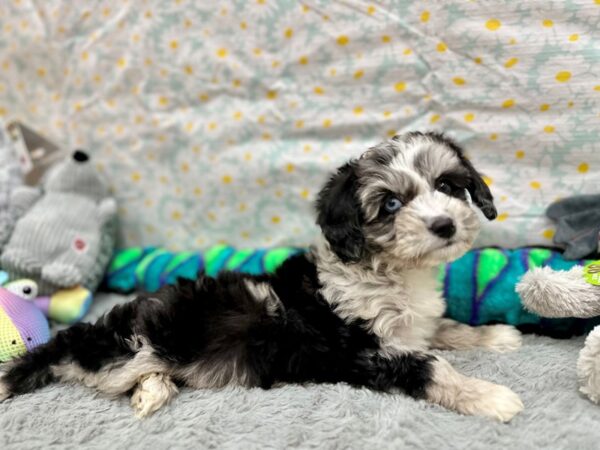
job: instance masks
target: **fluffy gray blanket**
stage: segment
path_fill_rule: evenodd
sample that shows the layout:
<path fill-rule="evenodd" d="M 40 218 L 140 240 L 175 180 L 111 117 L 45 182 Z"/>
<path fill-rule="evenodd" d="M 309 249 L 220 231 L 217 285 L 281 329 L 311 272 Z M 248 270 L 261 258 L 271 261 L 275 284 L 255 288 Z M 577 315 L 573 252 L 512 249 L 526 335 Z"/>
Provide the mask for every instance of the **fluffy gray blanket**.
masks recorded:
<path fill-rule="evenodd" d="M 110 400 L 82 386 L 53 385 L 33 394 L 14 398 L 0 404 L 0 448 L 5 450 L 42 448 L 159 449 L 217 448 L 221 449 L 288 448 L 365 449 L 409 448 L 506 449 L 597 449 L 600 445 L 600 408 L 578 394 L 575 369 L 577 354 L 583 343 L 581 338 L 564 341 L 528 336 L 520 352 L 501 355 L 481 351 L 463 352 L 443 352 L 444 356 L 465 373 L 505 384 L 521 395 L 527 409 L 508 424 L 500 424 L 482 418 L 464 417 L 435 406 L 400 395 L 389 395 L 338 385 L 287 386 L 271 390 L 229 388 L 218 391 L 195 391 L 184 389 L 171 405 L 145 420 L 135 419 L 126 398 Z M 92 318 L 112 303 L 124 301 L 116 295 L 97 300 Z"/>

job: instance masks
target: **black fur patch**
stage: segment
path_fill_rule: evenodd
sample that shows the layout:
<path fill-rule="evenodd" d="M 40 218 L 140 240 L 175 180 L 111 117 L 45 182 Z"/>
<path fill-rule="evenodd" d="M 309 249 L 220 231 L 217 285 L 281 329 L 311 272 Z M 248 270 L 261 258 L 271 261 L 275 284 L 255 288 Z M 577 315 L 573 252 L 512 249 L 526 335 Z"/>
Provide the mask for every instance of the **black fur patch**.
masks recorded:
<path fill-rule="evenodd" d="M 356 163 L 351 161 L 339 169 L 331 178 L 319 194 L 317 201 L 317 222 L 332 249 L 343 262 L 358 262 L 362 257 L 365 250 L 365 237 L 362 229 L 365 220 L 357 197 L 358 179 L 356 172 Z"/>

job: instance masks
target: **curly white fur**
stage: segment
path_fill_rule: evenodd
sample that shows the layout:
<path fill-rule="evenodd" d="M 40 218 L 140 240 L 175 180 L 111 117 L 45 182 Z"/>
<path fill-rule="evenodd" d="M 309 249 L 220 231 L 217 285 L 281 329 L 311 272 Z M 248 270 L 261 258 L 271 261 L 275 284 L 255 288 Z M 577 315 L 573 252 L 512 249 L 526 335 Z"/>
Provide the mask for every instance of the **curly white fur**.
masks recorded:
<path fill-rule="evenodd" d="M 577 266 L 568 271 L 555 271 L 548 267 L 532 269 L 523 276 L 521 281 L 516 285 L 516 290 L 521 297 L 524 306 L 529 310 L 544 317 L 555 318 L 575 317 L 580 318 L 587 318 L 600 315 L 600 287 L 589 284 L 583 279 L 583 270 L 582 266 Z"/>

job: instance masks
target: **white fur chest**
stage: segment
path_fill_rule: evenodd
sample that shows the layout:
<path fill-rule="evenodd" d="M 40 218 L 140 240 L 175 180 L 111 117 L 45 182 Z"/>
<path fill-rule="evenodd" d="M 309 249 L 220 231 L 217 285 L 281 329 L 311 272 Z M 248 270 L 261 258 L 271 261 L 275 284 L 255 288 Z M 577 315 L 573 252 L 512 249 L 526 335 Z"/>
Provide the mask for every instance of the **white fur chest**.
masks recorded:
<path fill-rule="evenodd" d="M 417 269 L 408 271 L 403 274 L 408 302 L 407 307 L 402 315 L 411 316 L 411 331 L 405 342 L 399 341 L 400 346 L 409 346 L 413 344 L 420 348 L 426 348 L 430 339 L 432 338 L 438 326 L 438 319 L 444 314 L 446 306 L 441 292 L 438 288 L 438 282 L 436 276 L 437 269 Z"/>
<path fill-rule="evenodd" d="M 357 265 L 347 265 L 326 257 L 321 253 L 318 266 L 319 279 L 323 285 L 322 293 L 327 301 L 334 306 L 336 313 L 346 321 L 361 319 L 365 321 L 369 330 L 380 338 L 382 353 L 395 354 L 411 350 L 425 350 L 438 325 L 438 320 L 445 312 L 445 304 L 441 294 L 438 290 L 434 269 L 407 270 L 403 272 L 383 273 L 365 269 Z"/>

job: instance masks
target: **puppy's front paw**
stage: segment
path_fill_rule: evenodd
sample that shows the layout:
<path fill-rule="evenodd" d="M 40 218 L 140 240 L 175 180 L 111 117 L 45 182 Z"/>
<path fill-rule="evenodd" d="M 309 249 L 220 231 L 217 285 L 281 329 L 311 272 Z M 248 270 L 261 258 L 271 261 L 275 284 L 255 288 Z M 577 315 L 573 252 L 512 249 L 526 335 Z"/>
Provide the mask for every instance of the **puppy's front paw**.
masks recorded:
<path fill-rule="evenodd" d="M 472 415 L 488 417 L 506 423 L 525 408 L 518 395 L 507 387 L 482 380 L 465 376 L 454 370 L 448 362 L 439 357 L 433 366 L 433 379 L 427 390 L 427 400 L 466 415 Z"/>
<path fill-rule="evenodd" d="M 482 344 L 485 348 L 501 353 L 514 351 L 520 348 L 522 344 L 522 337 L 520 332 L 512 326 L 508 325 L 490 325 L 485 327 L 485 332 L 482 340 Z"/>
<path fill-rule="evenodd" d="M 466 401 L 466 407 L 470 414 L 488 417 L 503 422 L 507 422 L 524 409 L 524 405 L 517 394 L 507 387 L 482 380 L 476 379 L 472 379 L 471 383 L 477 383 L 476 391 L 480 394 Z"/>

